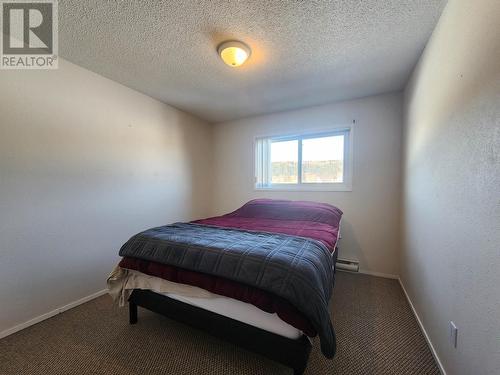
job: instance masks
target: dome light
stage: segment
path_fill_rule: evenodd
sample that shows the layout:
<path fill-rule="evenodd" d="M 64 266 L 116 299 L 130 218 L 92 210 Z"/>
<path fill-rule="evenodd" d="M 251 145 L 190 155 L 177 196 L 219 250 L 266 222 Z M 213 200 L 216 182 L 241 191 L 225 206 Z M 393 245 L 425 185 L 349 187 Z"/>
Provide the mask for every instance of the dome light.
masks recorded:
<path fill-rule="evenodd" d="M 247 60 L 251 53 L 251 51 L 249 47 L 243 43 L 238 41 L 226 41 L 219 45 L 218 52 L 222 60 L 228 65 L 232 67 L 237 67 L 242 65 Z"/>

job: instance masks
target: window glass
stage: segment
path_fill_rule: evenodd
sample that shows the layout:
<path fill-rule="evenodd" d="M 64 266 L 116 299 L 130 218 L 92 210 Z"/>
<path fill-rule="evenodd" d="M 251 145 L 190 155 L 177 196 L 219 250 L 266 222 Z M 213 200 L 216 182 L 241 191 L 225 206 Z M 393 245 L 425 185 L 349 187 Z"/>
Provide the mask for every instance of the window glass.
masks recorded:
<path fill-rule="evenodd" d="M 287 141 L 271 141 L 271 183 L 276 184 L 285 184 L 298 183 L 298 140 L 291 140 Z"/>
<path fill-rule="evenodd" d="M 302 183 L 343 183 L 344 145 L 344 135 L 333 136 L 316 138 L 307 138 L 302 140 Z"/>
<path fill-rule="evenodd" d="M 263 189 L 317 191 L 352 191 L 352 142 L 351 127 L 319 133 L 277 136 L 273 137 L 263 137 L 255 139 L 255 189 Z"/>

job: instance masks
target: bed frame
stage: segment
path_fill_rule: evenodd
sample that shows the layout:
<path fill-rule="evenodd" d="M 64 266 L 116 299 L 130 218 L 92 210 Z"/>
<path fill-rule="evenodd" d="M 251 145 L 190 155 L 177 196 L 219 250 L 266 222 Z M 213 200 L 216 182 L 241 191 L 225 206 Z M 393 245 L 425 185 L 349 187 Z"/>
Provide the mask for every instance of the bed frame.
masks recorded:
<path fill-rule="evenodd" d="M 217 337 L 282 364 L 293 369 L 295 375 L 301 375 L 305 371 L 312 346 L 309 338 L 303 334 L 299 339 L 290 339 L 212 312 L 168 297 L 148 290 L 134 289 L 129 298 L 129 324 L 136 324 L 138 320 L 138 306 L 199 329 Z M 339 251 L 338 245 L 333 255 L 334 277 L 336 272 L 336 263 Z"/>
<path fill-rule="evenodd" d="M 311 349 L 310 340 L 304 335 L 295 340 L 287 338 L 212 312 L 196 307 L 148 290 L 135 289 L 129 297 L 129 318 L 130 324 L 136 324 L 138 320 L 138 306 L 142 307 L 180 322 L 205 331 L 210 334 L 248 350 L 259 354 L 293 369 L 295 375 L 303 374 L 306 367 Z"/>

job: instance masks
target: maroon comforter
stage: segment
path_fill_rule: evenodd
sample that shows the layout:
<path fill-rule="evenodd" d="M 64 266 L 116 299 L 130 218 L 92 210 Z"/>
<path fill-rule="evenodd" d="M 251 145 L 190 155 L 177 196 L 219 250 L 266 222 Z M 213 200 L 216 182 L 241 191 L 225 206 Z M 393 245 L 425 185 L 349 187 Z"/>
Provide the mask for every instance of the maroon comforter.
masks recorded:
<path fill-rule="evenodd" d="M 329 204 L 303 201 L 274 200 L 270 199 L 257 199 L 249 202 L 234 212 L 222 216 L 199 220 L 194 223 L 226 227 L 238 228 L 242 229 L 286 234 L 311 238 L 323 242 L 333 253 L 338 236 L 340 220 L 342 215 L 341 210 Z"/>
<path fill-rule="evenodd" d="M 342 211 L 335 207 L 328 204 L 311 202 L 259 199 L 248 202 L 237 210 L 229 214 L 195 221 L 195 223 L 209 225 L 286 234 L 310 238 L 320 241 L 326 245 L 333 255 L 339 232 L 339 227 Z M 162 278 L 171 281 L 196 286 L 216 294 L 236 299 L 251 304 L 269 313 L 275 313 L 283 320 L 311 337 L 317 334 L 309 322 L 295 307 L 285 300 L 265 291 L 223 278 L 187 270 L 154 262 L 124 257 L 120 263 L 120 267 L 136 270 L 149 275 Z"/>

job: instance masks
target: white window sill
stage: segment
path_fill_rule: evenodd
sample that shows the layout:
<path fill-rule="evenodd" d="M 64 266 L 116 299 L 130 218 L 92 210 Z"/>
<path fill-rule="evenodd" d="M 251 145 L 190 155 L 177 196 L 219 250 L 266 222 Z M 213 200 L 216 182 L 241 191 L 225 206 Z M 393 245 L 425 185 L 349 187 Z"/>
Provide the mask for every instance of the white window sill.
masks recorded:
<path fill-rule="evenodd" d="M 291 192 L 295 191 L 302 192 L 352 192 L 352 186 L 348 184 L 308 184 L 290 185 L 285 184 L 281 185 L 277 185 L 262 187 L 254 187 L 254 191 L 272 191 Z"/>

